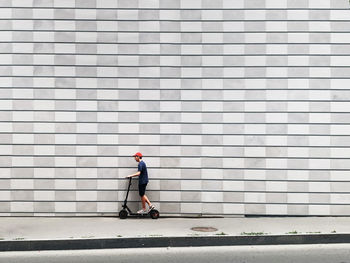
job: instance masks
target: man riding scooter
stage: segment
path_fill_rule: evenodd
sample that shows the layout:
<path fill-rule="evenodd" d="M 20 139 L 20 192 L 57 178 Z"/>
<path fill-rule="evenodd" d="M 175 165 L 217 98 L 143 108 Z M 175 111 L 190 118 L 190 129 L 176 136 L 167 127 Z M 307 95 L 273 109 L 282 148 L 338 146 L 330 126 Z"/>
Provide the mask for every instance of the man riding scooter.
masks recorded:
<path fill-rule="evenodd" d="M 155 208 L 153 204 L 149 201 L 148 197 L 145 195 L 146 187 L 148 183 L 148 176 L 147 167 L 145 163 L 142 159 L 142 155 L 139 151 L 132 156 L 134 157 L 136 162 L 138 162 L 138 172 L 135 173 L 127 176 L 126 178 L 129 178 L 138 176 L 139 178 L 139 182 L 138 186 L 139 190 L 139 194 L 141 198 L 142 208 L 142 209 L 136 212 L 139 214 L 146 214 L 150 211 Z M 146 210 L 146 203 L 148 204 L 149 208 L 150 209 Z"/>

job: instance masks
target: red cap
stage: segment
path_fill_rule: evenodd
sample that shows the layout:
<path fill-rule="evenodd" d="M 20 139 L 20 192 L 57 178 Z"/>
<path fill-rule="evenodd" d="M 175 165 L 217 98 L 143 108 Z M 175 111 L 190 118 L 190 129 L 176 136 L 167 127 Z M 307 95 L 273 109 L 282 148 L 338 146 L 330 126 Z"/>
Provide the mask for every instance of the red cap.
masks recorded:
<path fill-rule="evenodd" d="M 142 153 L 138 152 L 134 154 L 133 157 L 138 156 L 138 157 L 142 157 Z"/>

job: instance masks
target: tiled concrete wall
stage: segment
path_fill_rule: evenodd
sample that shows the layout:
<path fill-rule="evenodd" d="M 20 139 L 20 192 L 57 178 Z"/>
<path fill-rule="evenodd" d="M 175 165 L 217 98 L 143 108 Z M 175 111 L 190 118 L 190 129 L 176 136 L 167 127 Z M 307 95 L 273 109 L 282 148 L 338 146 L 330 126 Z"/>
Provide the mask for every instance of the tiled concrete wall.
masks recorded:
<path fill-rule="evenodd" d="M 149 196 L 163 214 L 215 214 L 238 215 L 248 214 L 273 215 L 350 215 L 350 67 L 350 13 L 348 0 L 0 0 L 0 215 L 115 215 L 120 209 L 126 186 L 124 176 L 136 170 L 136 164 L 130 156 L 137 151 L 143 152 L 150 171 Z M 130 199 L 134 210 L 137 205 L 138 195 L 134 191 Z"/>

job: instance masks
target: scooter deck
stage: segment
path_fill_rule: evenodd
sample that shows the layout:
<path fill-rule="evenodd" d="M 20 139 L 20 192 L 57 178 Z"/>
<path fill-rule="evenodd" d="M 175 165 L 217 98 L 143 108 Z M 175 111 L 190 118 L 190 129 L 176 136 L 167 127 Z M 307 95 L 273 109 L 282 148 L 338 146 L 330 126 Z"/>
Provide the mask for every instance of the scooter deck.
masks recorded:
<path fill-rule="evenodd" d="M 149 216 L 151 212 L 152 210 L 153 212 L 153 209 L 151 210 L 146 213 L 141 214 L 135 213 L 129 213 L 129 216 L 137 216 L 142 217 Z"/>

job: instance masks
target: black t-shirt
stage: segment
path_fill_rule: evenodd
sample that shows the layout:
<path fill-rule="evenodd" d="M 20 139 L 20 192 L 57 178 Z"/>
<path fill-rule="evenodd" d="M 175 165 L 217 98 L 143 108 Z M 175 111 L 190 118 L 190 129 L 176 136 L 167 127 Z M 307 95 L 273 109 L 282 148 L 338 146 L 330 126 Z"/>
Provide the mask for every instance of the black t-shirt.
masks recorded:
<path fill-rule="evenodd" d="M 145 162 L 141 160 L 138 164 L 138 171 L 140 171 L 141 172 L 139 176 L 139 182 L 140 186 L 142 184 L 147 184 L 148 182 L 148 175 L 147 168 Z"/>

